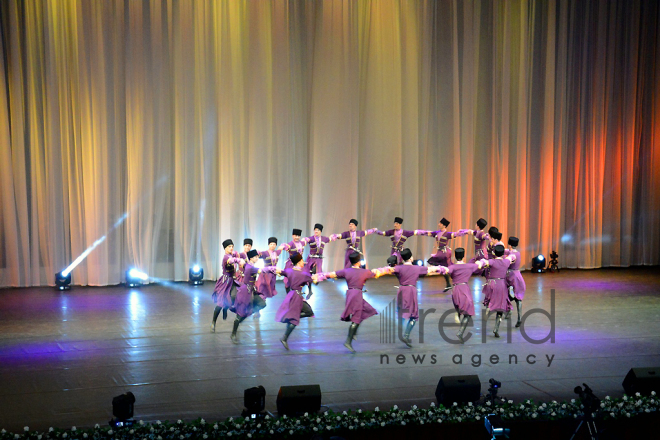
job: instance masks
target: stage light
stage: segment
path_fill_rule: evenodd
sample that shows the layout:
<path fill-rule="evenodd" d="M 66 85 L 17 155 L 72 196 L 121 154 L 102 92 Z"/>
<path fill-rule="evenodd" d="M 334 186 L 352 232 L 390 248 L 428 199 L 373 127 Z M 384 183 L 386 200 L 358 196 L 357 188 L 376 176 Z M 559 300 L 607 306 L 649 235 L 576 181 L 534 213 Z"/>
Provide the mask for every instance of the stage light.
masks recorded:
<path fill-rule="evenodd" d="M 541 273 L 545 272 L 545 269 L 546 261 L 543 255 L 538 255 L 532 259 L 532 268 L 531 272 L 534 273 Z"/>
<path fill-rule="evenodd" d="M 126 285 L 129 287 L 138 287 L 143 285 L 145 281 L 149 279 L 148 275 L 134 268 L 132 268 L 126 272 Z"/>
<path fill-rule="evenodd" d="M 72 278 L 71 277 L 71 273 L 69 272 L 65 274 L 64 271 L 59 273 L 55 274 L 55 281 L 56 289 L 59 290 L 70 290 Z"/>
<path fill-rule="evenodd" d="M 111 419 L 109 423 L 111 427 L 117 427 L 130 426 L 134 423 L 133 419 L 135 398 L 132 392 L 127 392 L 127 393 L 114 397 L 112 401 L 113 411 L 113 419 Z"/>
<path fill-rule="evenodd" d="M 254 418 L 265 410 L 265 400 L 266 392 L 264 386 L 259 386 L 244 390 L 244 409 L 242 413 L 242 417 L 247 418 L 247 417 Z"/>
<path fill-rule="evenodd" d="M 416 259 L 415 264 L 419 266 L 423 266 L 424 264 L 423 260 L 417 260 Z"/>
<path fill-rule="evenodd" d="M 198 265 L 197 264 L 195 265 L 189 269 L 189 278 L 188 283 L 191 285 L 203 285 L 204 283 L 203 279 L 204 273 L 203 269 Z"/>

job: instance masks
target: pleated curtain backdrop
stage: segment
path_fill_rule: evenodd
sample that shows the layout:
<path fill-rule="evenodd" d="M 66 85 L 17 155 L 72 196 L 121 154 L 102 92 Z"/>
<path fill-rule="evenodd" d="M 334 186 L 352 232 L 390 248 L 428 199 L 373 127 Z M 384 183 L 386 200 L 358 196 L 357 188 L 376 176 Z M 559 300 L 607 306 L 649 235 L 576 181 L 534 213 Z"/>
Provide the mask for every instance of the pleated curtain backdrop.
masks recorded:
<path fill-rule="evenodd" d="M 74 284 L 104 285 L 120 283 L 129 265 L 162 279 L 185 281 L 190 264 L 201 263 L 208 279 L 219 276 L 223 239 L 253 237 L 257 249 L 265 249 L 269 235 L 287 242 L 294 227 L 311 236 L 314 223 L 324 223 L 326 234 L 345 231 L 350 218 L 358 218 L 361 228 L 390 229 L 395 216 L 403 216 L 405 229 L 435 229 L 440 217 L 451 220 L 450 230 L 471 227 L 482 216 L 506 235 L 519 236 L 526 267 L 534 254 L 558 251 L 562 268 L 660 264 L 660 8 L 658 2 L 637 0 L 481 1 L 338 0 L 304 1 L 193 0 L 189 1 L 4 1 L 0 3 L 0 286 L 53 285 L 53 276 L 95 243 L 95 247 L 73 273 Z M 370 267 L 384 265 L 390 240 L 372 235 L 364 241 Z M 407 241 L 417 258 L 427 258 L 434 246 L 431 237 L 417 237 Z M 340 268 L 345 244 L 328 244 L 324 268 Z M 471 239 L 464 237 L 451 244 L 472 248 Z"/>

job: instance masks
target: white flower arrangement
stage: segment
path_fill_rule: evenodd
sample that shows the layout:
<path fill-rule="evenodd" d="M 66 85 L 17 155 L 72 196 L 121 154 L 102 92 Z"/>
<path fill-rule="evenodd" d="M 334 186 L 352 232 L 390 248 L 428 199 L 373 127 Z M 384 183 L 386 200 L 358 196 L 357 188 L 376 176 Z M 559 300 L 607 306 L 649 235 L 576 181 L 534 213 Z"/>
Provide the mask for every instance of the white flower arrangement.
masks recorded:
<path fill-rule="evenodd" d="M 514 404 L 513 400 L 497 399 L 483 404 L 463 404 L 453 403 L 447 407 L 433 403 L 427 408 L 419 408 L 415 405 L 408 410 L 401 409 L 396 405 L 387 411 L 382 411 L 377 407 L 372 411 L 364 410 L 335 412 L 326 411 L 321 415 L 309 414 L 299 417 L 283 417 L 278 419 L 267 416 L 262 419 L 240 418 L 230 418 L 223 422 L 207 423 L 203 418 L 189 423 L 178 419 L 175 423 L 156 421 L 152 423 L 139 421 L 130 427 L 109 428 L 96 425 L 90 429 L 72 428 L 68 430 L 49 428 L 47 432 L 30 431 L 26 425 L 21 433 L 13 433 L 3 429 L 0 433 L 0 440 L 61 440 L 70 437 L 74 439 L 109 440 L 203 440 L 227 437 L 242 439 L 263 438 L 270 435 L 303 437 L 312 433 L 322 431 L 341 434 L 341 431 L 355 431 L 373 429 L 381 429 L 393 426 L 424 425 L 435 423 L 472 423 L 481 421 L 487 413 L 495 412 L 507 421 L 576 419 L 585 415 L 586 410 L 581 401 L 536 403 L 528 399 L 522 404 Z M 598 412 L 596 416 L 605 419 L 628 419 L 636 416 L 660 411 L 660 403 L 653 392 L 650 397 L 636 396 L 632 399 L 625 396 L 621 399 L 613 399 L 608 396 L 597 405 Z"/>

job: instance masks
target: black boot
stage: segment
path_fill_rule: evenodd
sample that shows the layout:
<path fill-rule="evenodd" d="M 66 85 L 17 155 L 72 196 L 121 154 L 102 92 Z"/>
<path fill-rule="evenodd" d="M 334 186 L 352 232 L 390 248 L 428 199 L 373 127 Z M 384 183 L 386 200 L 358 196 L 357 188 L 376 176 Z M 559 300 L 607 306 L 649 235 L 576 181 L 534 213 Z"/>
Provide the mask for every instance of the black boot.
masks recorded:
<path fill-rule="evenodd" d="M 403 336 L 404 342 L 408 347 L 412 348 L 411 340 L 410 338 L 410 334 L 416 322 L 416 320 L 411 318 L 408 323 L 405 331 Z"/>
<path fill-rule="evenodd" d="M 236 316 L 236 317 L 233 324 L 233 330 L 231 335 L 231 339 L 234 344 L 238 344 L 237 335 L 237 331 L 240 324 L 245 318 L 243 317 Z"/>
<path fill-rule="evenodd" d="M 308 293 L 305 298 L 307 300 L 309 300 L 311 297 L 313 293 L 312 290 L 312 283 L 309 283 L 308 286 Z"/>
<path fill-rule="evenodd" d="M 496 318 L 496 322 L 494 331 L 494 335 L 497 339 L 498 338 L 500 337 L 498 331 L 499 331 L 499 327 L 502 319 L 503 313 L 501 312 L 497 312 Z"/>
<path fill-rule="evenodd" d="M 222 311 L 223 320 L 226 320 L 227 318 L 228 308 L 223 308 Z"/>
<path fill-rule="evenodd" d="M 352 341 L 354 336 L 357 331 L 359 324 L 355 323 L 351 323 L 350 327 L 349 328 L 347 339 L 345 343 L 343 345 L 353 353 L 355 353 L 355 351 L 352 346 Z"/>
<path fill-rule="evenodd" d="M 442 291 L 445 292 L 449 291 L 452 287 L 452 286 L 451 282 L 450 277 L 448 274 L 444 274 L 444 277 L 446 281 L 446 285 L 447 287 Z"/>
<path fill-rule="evenodd" d="M 222 309 L 220 306 L 216 306 L 214 310 L 213 317 L 211 325 L 211 332 L 215 333 L 216 322 L 219 314 Z"/>
<path fill-rule="evenodd" d="M 464 344 L 464 342 L 463 335 L 468 325 L 470 316 L 466 315 L 462 315 L 461 323 L 459 331 L 457 334 L 457 336 L 462 344 Z"/>
<path fill-rule="evenodd" d="M 515 300 L 516 304 L 518 316 L 518 319 L 516 324 L 515 327 L 517 327 L 517 328 L 521 326 L 521 322 L 522 306 L 522 301 L 517 299 Z"/>
<path fill-rule="evenodd" d="M 288 343 L 288 338 L 296 326 L 294 324 L 288 323 L 284 335 L 280 340 L 281 344 L 282 343 L 286 350 L 289 350 Z"/>

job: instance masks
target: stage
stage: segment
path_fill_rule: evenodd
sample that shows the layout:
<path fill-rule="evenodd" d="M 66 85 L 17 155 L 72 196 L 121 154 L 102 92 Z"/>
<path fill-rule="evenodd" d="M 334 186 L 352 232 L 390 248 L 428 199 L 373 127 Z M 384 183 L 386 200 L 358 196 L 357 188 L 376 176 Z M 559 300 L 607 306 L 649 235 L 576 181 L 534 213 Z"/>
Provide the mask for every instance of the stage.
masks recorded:
<path fill-rule="evenodd" d="M 17 431 L 26 426 L 37 429 L 105 424 L 111 417 L 111 398 L 129 390 L 136 394 L 135 417 L 147 421 L 204 418 L 209 421 L 241 415 L 244 389 L 263 384 L 267 391 L 266 408 L 276 413 L 275 398 L 280 385 L 321 384 L 323 406 L 336 410 L 397 406 L 428 406 L 434 399 L 435 388 L 441 376 L 478 374 L 485 394 L 491 377 L 503 382 L 500 395 L 514 399 L 557 400 L 574 398 L 573 388 L 586 382 L 598 397 L 623 395 L 621 383 L 629 368 L 660 366 L 660 276 L 656 266 L 626 269 L 563 270 L 559 273 L 523 274 L 528 287 L 522 310 L 543 309 L 554 319 L 555 342 L 534 343 L 552 334 L 551 318 L 535 312 L 524 323 L 527 339 L 514 327 L 508 344 L 506 321 L 502 323 L 499 340 L 493 337 L 494 316 L 487 321 L 486 343 L 482 343 L 482 309 L 478 306 L 469 341 L 464 345 L 447 343 L 437 329 L 441 315 L 452 308 L 449 293 L 443 293 L 444 278 L 431 276 L 418 283 L 420 308 L 428 313 L 412 333 L 413 349 L 400 342 L 380 342 L 386 325 L 379 315 L 361 324 L 352 355 L 343 346 L 349 324 L 338 320 L 344 305 L 345 281 L 327 281 L 316 286 L 310 302 L 316 316 L 302 322 L 289 339 L 290 352 L 278 342 L 286 326 L 273 320 L 275 312 L 284 297 L 283 284 L 277 281 L 278 295 L 270 301 L 259 319 L 248 318 L 239 328 L 239 345 L 232 344 L 229 337 L 234 314 L 224 321 L 219 318 L 216 333 L 210 333 L 213 281 L 196 288 L 183 283 L 161 283 L 136 289 L 120 287 L 78 287 L 62 293 L 50 288 L 5 289 L 0 291 L 0 400 L 0 428 Z M 367 282 L 365 298 L 380 312 L 387 308 L 397 293 L 393 276 Z M 474 277 L 470 284 L 476 299 L 481 299 L 481 279 Z M 446 336 L 455 341 L 456 327 L 449 327 Z M 419 342 L 419 328 L 424 332 L 424 343 Z M 454 324 L 454 315 L 448 316 L 447 323 Z"/>

